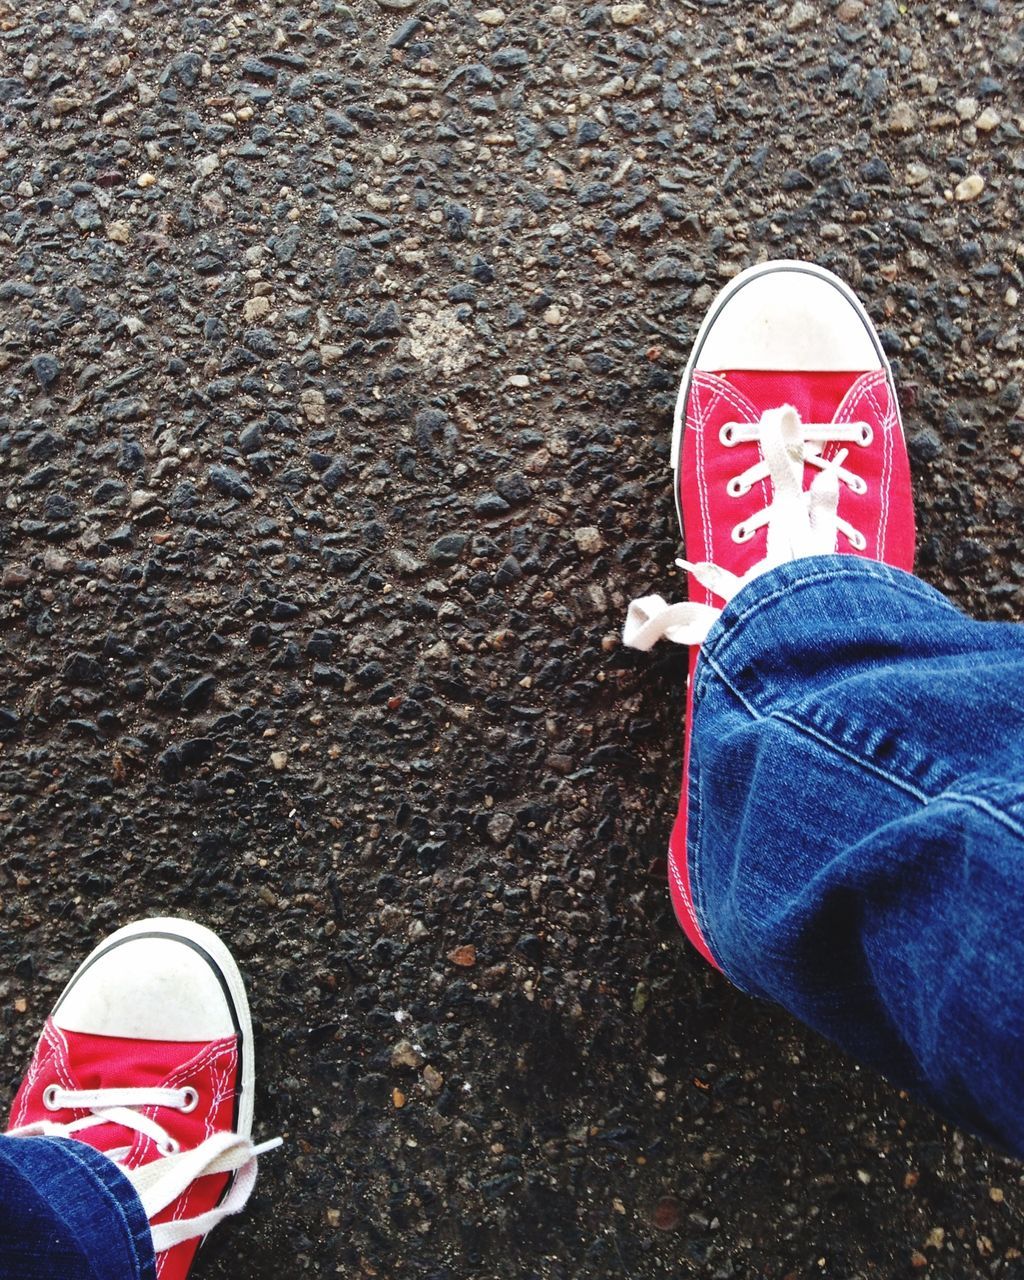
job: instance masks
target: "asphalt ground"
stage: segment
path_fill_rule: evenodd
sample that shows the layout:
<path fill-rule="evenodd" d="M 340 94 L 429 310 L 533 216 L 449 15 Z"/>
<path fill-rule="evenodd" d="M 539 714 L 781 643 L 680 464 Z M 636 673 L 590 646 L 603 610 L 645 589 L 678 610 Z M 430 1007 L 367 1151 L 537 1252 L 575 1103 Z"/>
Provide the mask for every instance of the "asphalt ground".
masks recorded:
<path fill-rule="evenodd" d="M 882 333 L 900 385 L 917 487 L 920 574 L 981 618 L 1022 616 L 1021 384 L 1022 4 L 668 4 L 474 8 L 454 1 L 0 3 L 0 1027 L 2 1095 L 13 1092 L 48 1008 L 77 961 L 108 930 L 147 913 L 185 913 L 221 931 L 250 980 L 260 1058 L 257 1132 L 288 1141 L 267 1159 L 247 1218 L 210 1237 L 196 1277 L 558 1278 L 1024 1277 L 1020 1168 L 943 1123 L 773 1010 L 735 993 L 684 945 L 667 904 L 664 854 L 679 782 L 684 655 L 624 653 L 617 635 L 631 595 L 677 590 L 677 536 L 667 462 L 672 400 L 689 344 L 710 297 L 740 268 L 772 256 L 804 256 L 836 270 L 860 292 Z"/>

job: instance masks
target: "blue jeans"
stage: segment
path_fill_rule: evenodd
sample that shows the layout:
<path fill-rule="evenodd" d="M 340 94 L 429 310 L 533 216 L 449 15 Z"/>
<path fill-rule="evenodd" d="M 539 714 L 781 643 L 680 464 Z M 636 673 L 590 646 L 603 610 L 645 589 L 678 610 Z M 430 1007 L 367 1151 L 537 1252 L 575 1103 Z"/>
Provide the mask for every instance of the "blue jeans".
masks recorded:
<path fill-rule="evenodd" d="M 52 1138 L 12 1138 L 0 1136 L 0 1276 L 5 1280 L 154 1280 L 155 1265 L 149 1224 L 133 1186 L 111 1161 L 84 1143 Z"/>
<path fill-rule="evenodd" d="M 971 621 L 936 591 L 904 572 L 848 555 L 798 560 L 764 575 L 738 593 L 711 631 L 695 671 L 688 849 L 696 912 L 706 939 L 726 975 L 746 992 L 778 1002 L 807 1024 L 931 1104 L 941 1114 L 1024 1156 L 1024 626 Z"/>

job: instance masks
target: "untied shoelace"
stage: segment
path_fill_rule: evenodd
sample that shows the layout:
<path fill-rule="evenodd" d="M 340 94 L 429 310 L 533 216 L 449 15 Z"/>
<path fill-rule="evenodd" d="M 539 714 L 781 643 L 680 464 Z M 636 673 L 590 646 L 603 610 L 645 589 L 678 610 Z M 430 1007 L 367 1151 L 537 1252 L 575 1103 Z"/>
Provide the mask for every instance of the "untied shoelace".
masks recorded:
<path fill-rule="evenodd" d="M 862 534 L 837 516 L 840 481 L 863 493 L 864 481 L 843 466 L 849 451 L 844 448 L 829 460 L 821 456 L 820 445 L 826 441 L 870 442 L 870 427 L 863 423 L 803 424 L 796 409 L 786 405 L 764 412 L 757 424 L 728 424 L 723 430 L 723 444 L 758 441 L 763 459 L 730 482 L 730 492 L 739 495 L 766 476 L 772 484 L 772 498 L 768 507 L 733 530 L 735 541 L 746 541 L 762 524 L 767 530 L 767 554 L 741 577 L 709 562 L 675 561 L 706 589 L 728 603 L 744 585 L 767 570 L 793 559 L 834 552 L 840 530 L 858 550 L 865 546 Z M 722 609 L 694 601 L 668 603 L 659 595 L 649 595 L 630 602 L 622 637 L 627 646 L 647 652 L 661 639 L 684 645 L 702 644 Z M 817 472 L 808 490 L 802 488 L 805 464 L 816 466 Z"/>
<path fill-rule="evenodd" d="M 193 1218 L 151 1225 L 154 1250 L 159 1253 L 190 1239 L 205 1235 L 224 1218 L 242 1210 L 256 1182 L 258 1156 L 283 1144 L 280 1137 L 259 1145 L 233 1132 L 215 1133 L 191 1150 L 183 1151 L 155 1119 L 137 1109 L 166 1107 L 185 1112 L 193 1110 L 199 1098 L 195 1090 L 157 1087 L 74 1090 L 51 1085 L 44 1091 L 44 1105 L 50 1110 L 81 1110 L 89 1113 L 71 1122 L 39 1121 L 11 1130 L 9 1136 L 74 1138 L 90 1127 L 112 1123 L 154 1141 L 160 1157 L 136 1168 L 127 1168 L 122 1164 L 132 1147 L 104 1152 L 114 1161 L 134 1186 L 148 1219 L 152 1219 L 182 1194 L 195 1179 L 211 1175 L 231 1173 L 235 1176 L 227 1196 L 214 1209 Z"/>

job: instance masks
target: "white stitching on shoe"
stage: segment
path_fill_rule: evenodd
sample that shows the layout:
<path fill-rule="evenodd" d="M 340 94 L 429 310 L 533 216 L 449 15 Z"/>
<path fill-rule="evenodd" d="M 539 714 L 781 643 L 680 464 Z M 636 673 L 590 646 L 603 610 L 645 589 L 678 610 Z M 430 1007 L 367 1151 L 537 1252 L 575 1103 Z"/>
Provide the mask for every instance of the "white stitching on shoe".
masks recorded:
<path fill-rule="evenodd" d="M 707 417 L 702 398 L 699 394 L 692 398 L 694 403 L 696 427 L 696 453 L 697 457 L 696 474 L 702 526 L 703 542 L 710 552 L 711 540 L 711 528 L 709 512 L 709 504 L 704 467 L 704 440 Z M 710 603 L 709 595 L 706 603 Z"/>
<path fill-rule="evenodd" d="M 700 506 L 703 539 L 702 556 L 710 561 L 713 557 L 712 525 L 710 515 L 710 505 L 704 461 L 707 424 L 720 402 L 724 402 L 747 422 L 752 423 L 758 420 L 757 408 L 745 396 L 719 377 L 697 371 L 693 375 L 687 409 L 687 419 L 691 403 L 694 409 L 694 421 L 697 434 L 697 450 L 695 470 Z M 762 479 L 761 486 L 765 507 L 769 502 L 767 482 Z M 711 605 L 712 593 L 705 588 L 706 604 Z"/>

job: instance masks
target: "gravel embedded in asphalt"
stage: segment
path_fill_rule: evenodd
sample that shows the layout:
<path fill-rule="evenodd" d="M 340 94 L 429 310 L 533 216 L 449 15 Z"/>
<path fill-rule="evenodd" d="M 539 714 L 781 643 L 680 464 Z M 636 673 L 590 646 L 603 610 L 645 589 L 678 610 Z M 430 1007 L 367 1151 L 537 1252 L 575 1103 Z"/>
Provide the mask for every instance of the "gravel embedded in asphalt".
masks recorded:
<path fill-rule="evenodd" d="M 249 977 L 259 1040 L 258 1133 L 288 1140 L 265 1160 L 249 1215 L 210 1237 L 196 1277 L 707 1277 L 1022 1276 L 1020 1169 L 959 1134 L 771 1009 L 752 1003 L 703 967 L 674 927 L 665 888 L 665 848 L 678 788 L 684 655 L 624 653 L 616 636 L 631 595 L 677 591 L 677 535 L 667 460 L 675 385 L 704 308 L 728 277 L 766 256 L 809 256 L 860 291 L 895 362 L 917 483 L 921 574 L 982 618 L 1022 616 L 1021 203 L 1024 186 L 1021 7 L 1002 0 L 954 5 L 690 3 L 471 6 L 452 0 L 317 0 L 317 4 L 18 0 L 0 14 L 0 846 L 0 1074 L 12 1092 L 46 1011 L 76 962 L 104 933 L 141 914 L 182 911 L 221 931 Z"/>

